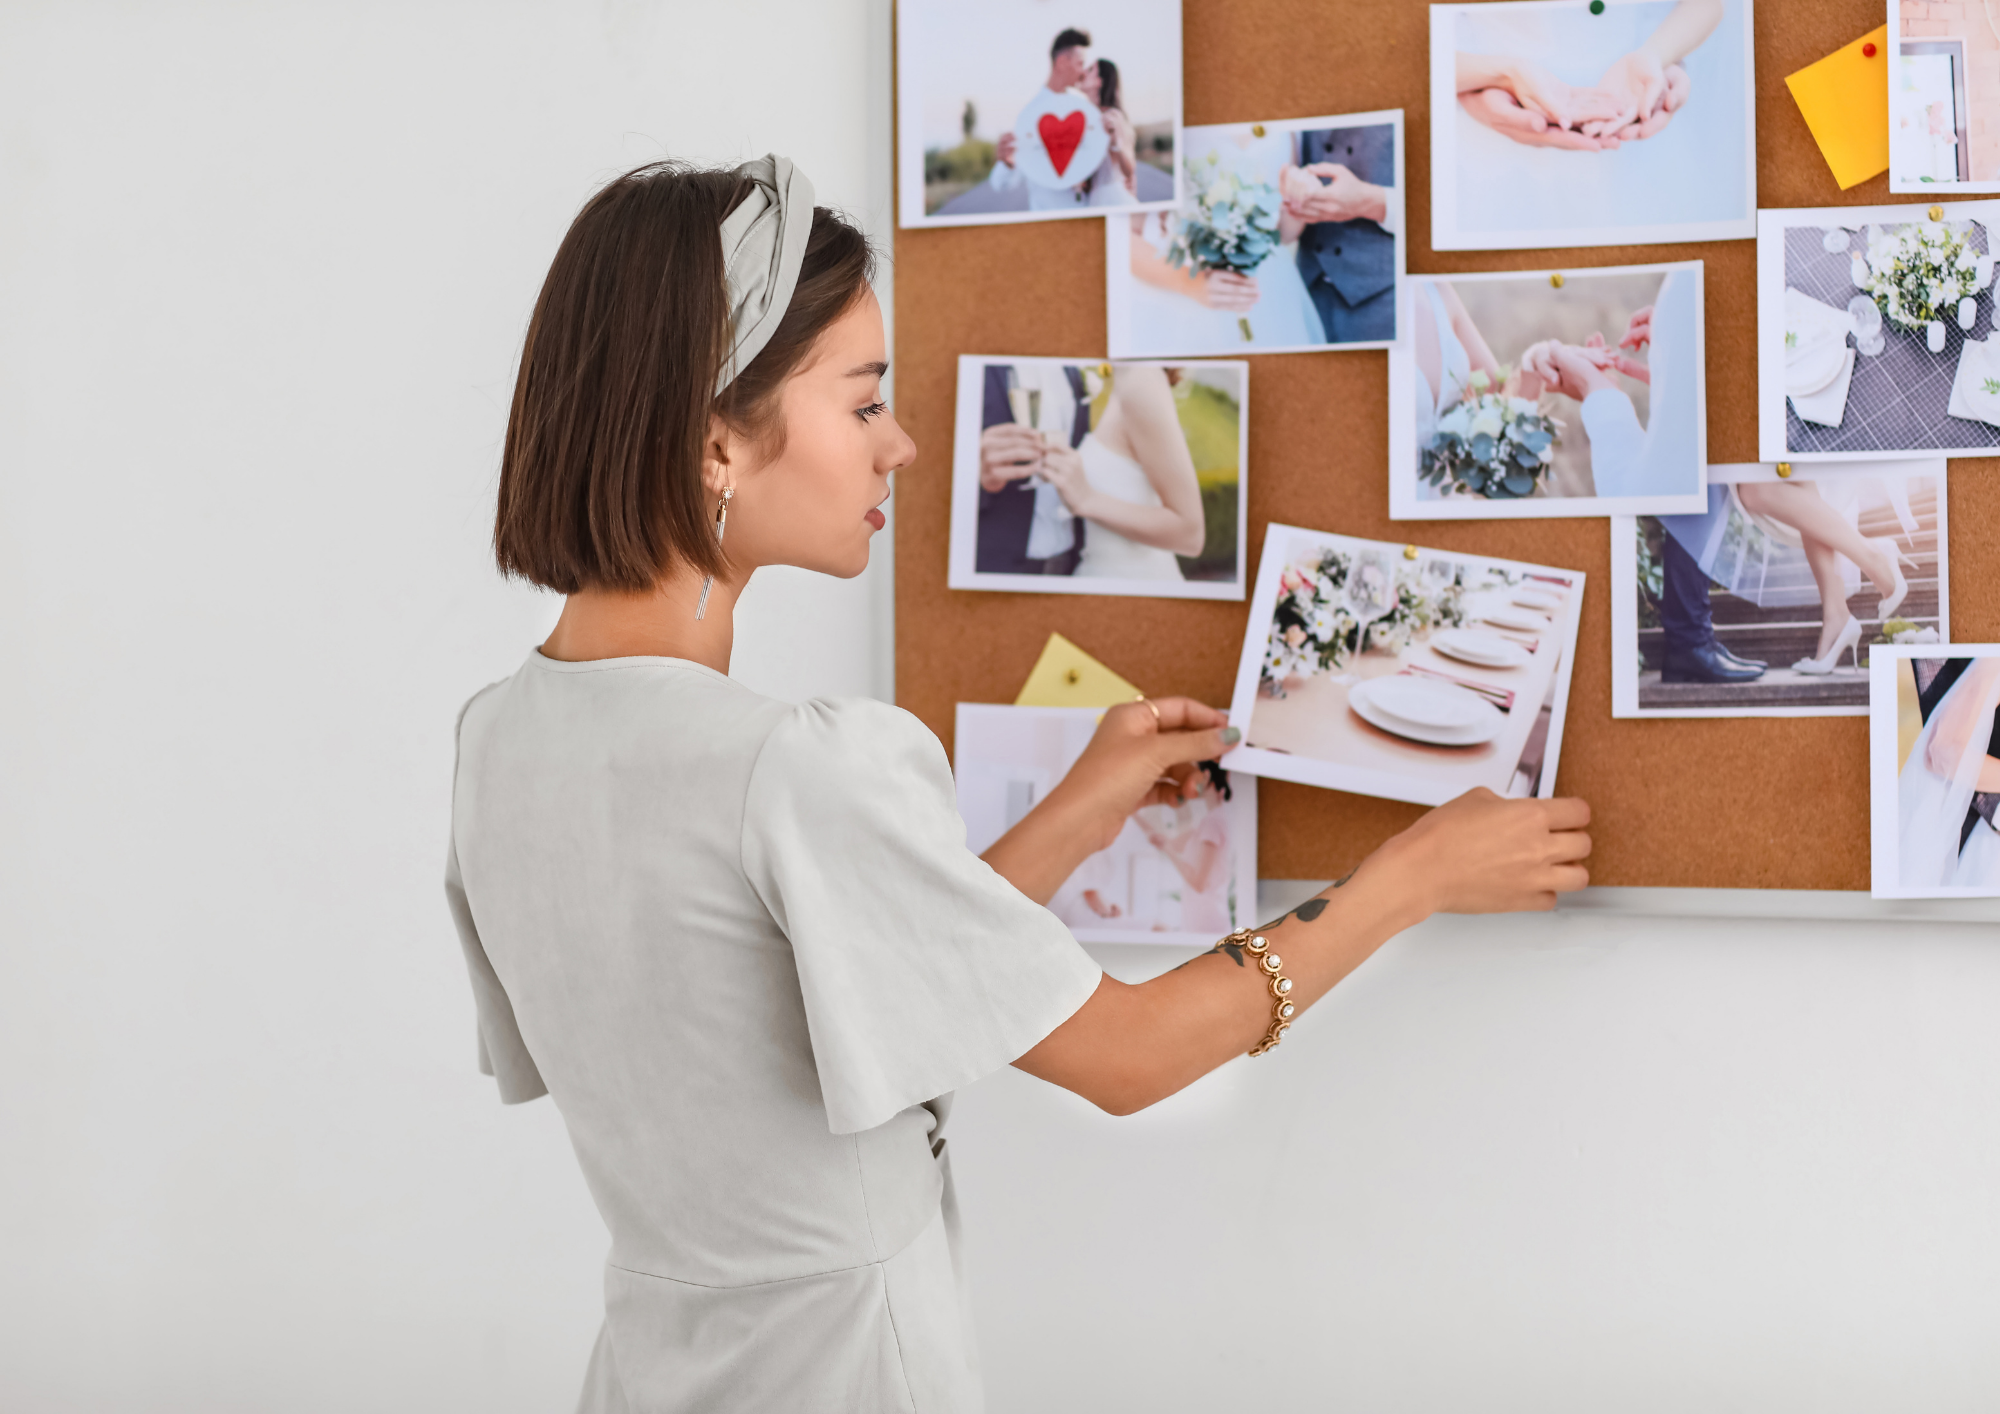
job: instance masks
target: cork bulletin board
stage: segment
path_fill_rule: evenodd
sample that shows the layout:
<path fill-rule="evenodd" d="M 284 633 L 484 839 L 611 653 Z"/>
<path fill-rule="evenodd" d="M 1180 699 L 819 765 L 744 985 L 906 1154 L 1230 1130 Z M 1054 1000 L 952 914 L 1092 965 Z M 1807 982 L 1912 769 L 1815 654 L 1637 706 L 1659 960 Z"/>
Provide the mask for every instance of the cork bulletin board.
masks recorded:
<path fill-rule="evenodd" d="M 1589 574 L 1557 791 L 1587 798 L 1595 810 L 1593 884 L 1867 890 L 1870 880 L 1866 718 L 1615 720 L 1611 717 L 1609 527 L 1604 519 L 1392 522 L 1388 517 L 1386 353 L 1357 351 L 1251 357 L 1248 492 L 1250 575 L 1267 521 L 1579 569 Z M 1147 691 L 1228 705 L 1249 606 L 1244 603 L 947 590 L 946 569 L 956 359 L 962 352 L 1102 358 L 1106 350 L 1103 229 L 1089 220 L 894 233 L 896 412 L 921 452 L 896 481 L 896 698 L 950 745 L 957 702 L 1011 702 L 1051 630 L 1061 632 Z M 1696 259 L 1706 262 L 1707 446 L 1711 463 L 1756 461 L 1755 241 L 1441 254 L 1430 249 L 1428 6 L 1420 0 L 1184 0 L 1185 123 L 1195 125 L 1394 108 L 1405 112 L 1410 273 L 1604 266 Z M 1783 77 L 1884 22 L 1882 0 L 1758 0 L 1754 14 L 1758 204 L 1763 207 L 1928 202 L 1889 194 L 1886 174 L 1840 192 L 1783 83 Z M 1270 878 L 1337 878 L 1422 811 L 1415 806 L 1276 781 L 1260 782 L 1259 873 Z M 1949 491 L 1951 637 L 1963 643 L 2000 640 L 2000 459 L 1953 459 Z"/>

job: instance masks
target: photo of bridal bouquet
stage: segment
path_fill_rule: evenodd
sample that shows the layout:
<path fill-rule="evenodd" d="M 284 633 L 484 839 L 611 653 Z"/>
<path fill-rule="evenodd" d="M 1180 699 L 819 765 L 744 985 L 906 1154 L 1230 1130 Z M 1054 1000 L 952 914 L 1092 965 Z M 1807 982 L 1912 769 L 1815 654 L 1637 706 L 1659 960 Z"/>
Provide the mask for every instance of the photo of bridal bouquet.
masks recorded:
<path fill-rule="evenodd" d="M 1420 453 L 1419 478 L 1430 485 L 1490 499 L 1517 499 L 1535 494 L 1553 458 L 1564 424 L 1532 400 L 1500 394 L 1484 371 L 1474 371 L 1470 381 L 1472 395 L 1451 409 L 1439 421 L 1435 442 Z"/>
<path fill-rule="evenodd" d="M 1166 257 L 1171 265 L 1196 271 L 1224 269 L 1247 275 L 1256 269 L 1277 248 L 1282 200 L 1277 187 L 1269 182 L 1248 180 L 1222 161 L 1213 149 L 1203 159 L 1187 161 L 1185 172 L 1186 213 L 1182 216 Z M 1237 320 L 1245 342 L 1252 341 L 1254 337 L 1247 315 Z"/>
<path fill-rule="evenodd" d="M 1462 568 L 1455 567 L 1440 575 L 1440 564 L 1393 566 L 1373 551 L 1354 557 L 1330 548 L 1282 572 L 1261 677 L 1268 690 L 1281 693 L 1286 678 L 1308 678 L 1325 671 L 1339 671 L 1358 652 L 1401 653 L 1415 636 L 1440 628 L 1464 625 Z"/>
<path fill-rule="evenodd" d="M 1959 223 L 1925 220 L 1889 227 L 1874 225 L 1867 228 L 1865 253 L 1856 261 L 1865 268 L 1866 280 L 1862 287 L 1874 300 L 1885 319 L 1906 331 L 1921 333 L 1954 315 L 1961 300 L 1975 295 L 1990 274 L 1990 263 L 1982 272 L 1980 256 Z"/>

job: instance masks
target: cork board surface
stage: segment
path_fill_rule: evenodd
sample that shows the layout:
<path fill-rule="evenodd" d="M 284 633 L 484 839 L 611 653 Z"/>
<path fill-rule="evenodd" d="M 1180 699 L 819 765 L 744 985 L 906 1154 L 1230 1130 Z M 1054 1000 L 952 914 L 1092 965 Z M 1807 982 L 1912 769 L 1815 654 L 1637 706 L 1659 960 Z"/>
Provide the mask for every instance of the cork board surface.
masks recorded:
<path fill-rule="evenodd" d="M 1589 575 L 1557 791 L 1587 798 L 1595 810 L 1593 884 L 1866 890 L 1870 882 L 1866 718 L 1613 720 L 1611 714 L 1608 526 L 1603 518 L 1474 522 L 1390 522 L 1387 512 L 1386 354 L 1377 351 L 1252 356 L 1248 484 L 1250 576 L 1267 521 L 1581 569 Z M 1155 695 L 1183 694 L 1227 706 L 1247 616 L 1247 603 L 950 591 L 945 587 L 956 357 L 962 353 L 1097 357 L 1105 353 L 1103 232 L 1094 220 L 894 233 L 896 413 L 921 450 L 896 483 L 896 698 L 951 746 L 955 703 L 1011 701 L 1051 630 L 1061 632 Z M 1693 259 L 1705 261 L 1708 448 L 1713 463 L 1756 461 L 1754 240 L 1546 251 L 1434 253 L 1429 245 L 1428 5 L 1405 0 L 1184 0 L 1185 122 L 1195 125 L 1403 108 L 1411 273 L 1601 266 Z M 1785 88 L 1783 77 L 1883 22 L 1881 0 L 1765 0 L 1754 10 L 1759 206 L 1927 203 L 1889 193 L 1885 174 L 1841 193 Z M 1420 807 L 1276 781 L 1260 781 L 1259 874 L 1271 878 L 1337 878 L 1422 812 Z M 1952 637 L 1964 643 L 2000 639 L 2000 459 L 1953 459 L 1949 489 Z"/>

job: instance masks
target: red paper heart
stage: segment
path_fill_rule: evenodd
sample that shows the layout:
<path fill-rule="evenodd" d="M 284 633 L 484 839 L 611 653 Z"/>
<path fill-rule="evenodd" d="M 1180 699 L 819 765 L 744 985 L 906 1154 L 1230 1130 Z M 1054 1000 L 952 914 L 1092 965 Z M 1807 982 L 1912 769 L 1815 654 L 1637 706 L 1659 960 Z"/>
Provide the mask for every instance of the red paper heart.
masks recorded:
<path fill-rule="evenodd" d="M 1086 128 L 1086 121 L 1083 111 L 1077 110 L 1060 119 L 1051 114 L 1044 114 L 1039 120 L 1037 129 L 1057 176 L 1063 175 L 1069 162 L 1082 142 Z"/>

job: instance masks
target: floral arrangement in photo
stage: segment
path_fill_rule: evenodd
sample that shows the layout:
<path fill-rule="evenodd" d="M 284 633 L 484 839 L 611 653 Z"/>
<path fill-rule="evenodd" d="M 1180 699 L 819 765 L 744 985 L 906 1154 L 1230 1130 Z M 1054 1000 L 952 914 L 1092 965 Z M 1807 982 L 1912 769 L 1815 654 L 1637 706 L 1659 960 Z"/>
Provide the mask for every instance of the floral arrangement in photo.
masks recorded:
<path fill-rule="evenodd" d="M 1196 271 L 1225 270 L 1246 274 L 1260 266 L 1279 244 L 1279 223 L 1282 201 L 1277 187 L 1269 182 L 1248 180 L 1221 161 L 1218 153 L 1211 150 L 1203 160 L 1189 159 L 1185 165 L 1187 203 L 1166 257 L 1171 265 Z M 1246 342 L 1254 338 L 1246 315 L 1237 322 Z"/>
<path fill-rule="evenodd" d="M 1401 653 L 1417 634 L 1464 624 L 1462 567 L 1442 562 L 1391 567 L 1374 551 L 1355 557 L 1331 548 L 1283 571 L 1261 673 L 1263 685 L 1276 692 L 1285 679 L 1341 669 L 1359 651 Z"/>
<path fill-rule="evenodd" d="M 1564 424 L 1534 400 L 1507 396 L 1495 390 L 1493 381 L 1483 370 L 1474 372 L 1469 382 L 1472 395 L 1452 408 L 1439 421 L 1435 441 L 1421 452 L 1419 477 L 1431 485 L 1491 499 L 1515 499 L 1535 494 L 1552 462 Z"/>
<path fill-rule="evenodd" d="M 1909 619 L 1893 618 L 1881 624 L 1879 633 L 1869 642 L 1871 647 L 1877 644 L 1891 645 L 1898 644 L 1936 644 L 1942 641 L 1936 628 L 1921 626 Z"/>
<path fill-rule="evenodd" d="M 1943 222 L 1924 220 L 1890 228 L 1869 227 L 1863 259 L 1868 277 L 1863 289 L 1873 298 L 1886 320 L 1908 331 L 1922 332 L 1954 311 L 1960 299 L 1974 295 L 1979 287 L 1978 254 L 1966 234 Z"/>

